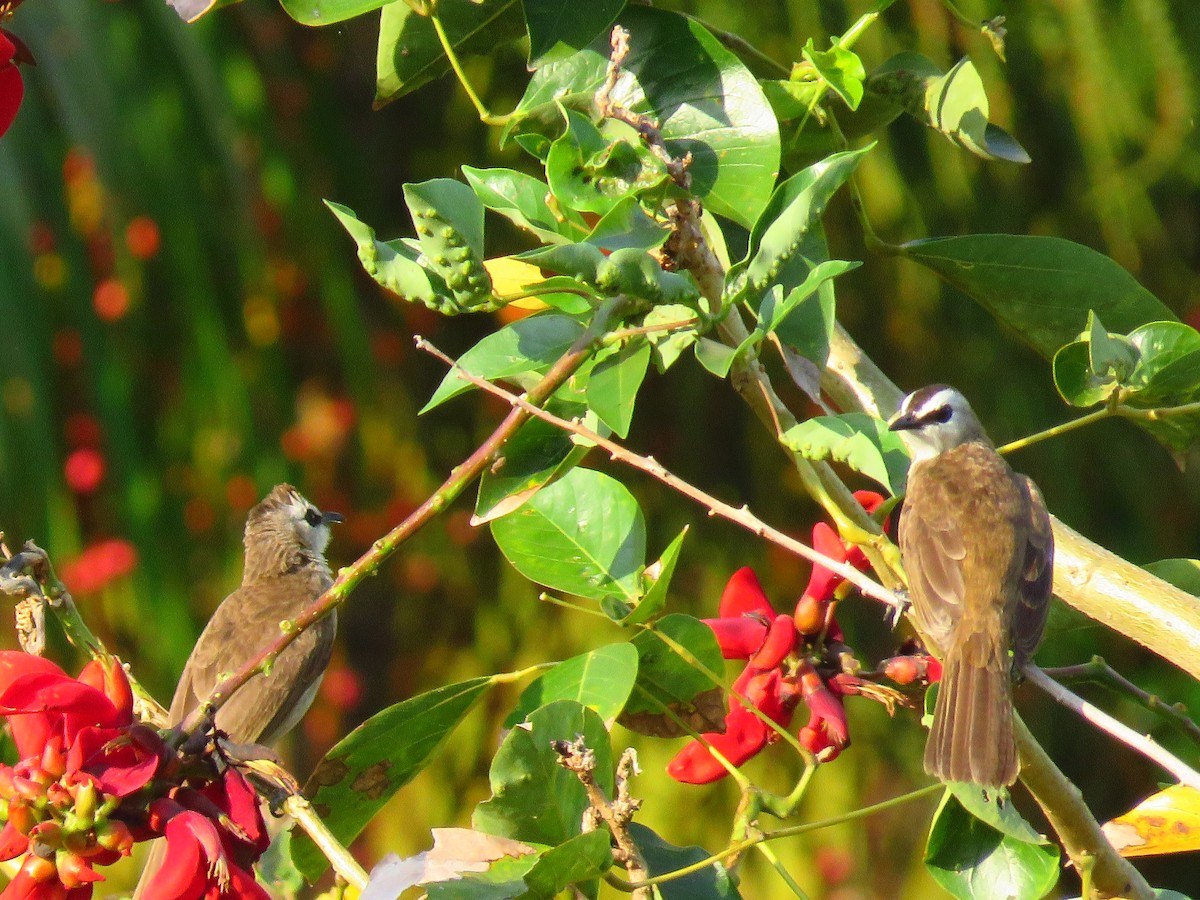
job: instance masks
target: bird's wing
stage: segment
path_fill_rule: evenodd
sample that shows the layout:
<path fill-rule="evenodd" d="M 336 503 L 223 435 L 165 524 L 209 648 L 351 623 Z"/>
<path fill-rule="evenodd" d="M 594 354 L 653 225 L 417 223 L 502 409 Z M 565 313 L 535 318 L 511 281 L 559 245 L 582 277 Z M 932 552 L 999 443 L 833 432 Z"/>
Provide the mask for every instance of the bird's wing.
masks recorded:
<path fill-rule="evenodd" d="M 961 526 L 953 514 L 959 505 L 947 495 L 947 482 L 936 478 L 915 478 L 911 477 L 899 528 L 900 545 L 918 626 L 923 633 L 943 647 L 954 624 L 961 615 L 964 593 L 963 562 L 966 556 Z"/>
<path fill-rule="evenodd" d="M 1029 506 L 1028 532 L 1013 630 L 1013 647 L 1017 665 L 1031 658 L 1041 640 L 1049 608 L 1052 589 L 1054 545 L 1051 521 L 1040 491 L 1034 482 L 1025 476 L 1017 476 L 1028 492 Z"/>
<path fill-rule="evenodd" d="M 317 597 L 309 574 L 264 579 L 236 590 L 219 606 L 200 637 L 181 676 L 170 710 L 170 721 L 178 723 L 209 694 L 222 677 L 232 673 L 281 634 L 280 623 L 294 616 L 303 600 Z M 216 725 L 237 743 L 271 742 L 280 730 L 280 725 L 302 715 L 301 700 L 312 700 L 304 695 L 315 685 L 329 660 L 335 623 L 330 616 L 298 636 L 280 655 L 267 675 L 256 675 L 224 704 L 216 715 Z"/>

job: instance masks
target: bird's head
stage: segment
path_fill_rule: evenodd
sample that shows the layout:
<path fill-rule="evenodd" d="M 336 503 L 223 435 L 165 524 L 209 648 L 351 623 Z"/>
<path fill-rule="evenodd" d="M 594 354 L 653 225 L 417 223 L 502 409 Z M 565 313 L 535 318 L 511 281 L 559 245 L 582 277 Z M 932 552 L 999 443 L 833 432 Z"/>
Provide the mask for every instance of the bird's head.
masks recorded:
<path fill-rule="evenodd" d="M 279 484 L 248 514 L 244 537 L 247 554 L 247 568 L 250 568 L 252 557 L 265 568 L 270 569 L 276 565 L 286 568 L 295 563 L 297 555 L 323 564 L 323 554 L 330 540 L 330 525 L 344 521 L 343 516 L 337 513 L 320 511 L 289 484 Z"/>
<path fill-rule="evenodd" d="M 990 444 L 985 431 L 964 396 L 952 387 L 938 384 L 919 389 L 905 396 L 897 413 L 889 422 L 889 429 L 900 433 L 915 460 L 929 459 L 951 449 L 970 442 Z"/>

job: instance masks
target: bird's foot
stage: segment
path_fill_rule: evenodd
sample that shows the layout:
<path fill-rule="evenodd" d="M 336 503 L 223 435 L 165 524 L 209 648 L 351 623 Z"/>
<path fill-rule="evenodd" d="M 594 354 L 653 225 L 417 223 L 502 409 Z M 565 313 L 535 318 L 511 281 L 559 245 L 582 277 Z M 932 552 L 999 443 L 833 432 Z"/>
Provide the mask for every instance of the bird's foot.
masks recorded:
<path fill-rule="evenodd" d="M 899 589 L 894 591 L 895 600 L 893 603 L 889 603 L 885 612 L 885 620 L 893 630 L 897 627 L 900 621 L 903 616 L 911 606 L 908 590 Z"/>

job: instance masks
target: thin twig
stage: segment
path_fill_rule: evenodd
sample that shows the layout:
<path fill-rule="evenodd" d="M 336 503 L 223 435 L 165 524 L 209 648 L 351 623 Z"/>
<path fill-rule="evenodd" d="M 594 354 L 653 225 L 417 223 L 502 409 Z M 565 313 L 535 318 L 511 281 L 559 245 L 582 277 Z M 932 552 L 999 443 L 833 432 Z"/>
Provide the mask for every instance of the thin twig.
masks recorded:
<path fill-rule="evenodd" d="M 896 608 L 903 603 L 900 597 L 853 567 L 825 555 L 767 524 L 750 512 L 746 506 L 736 507 L 721 501 L 675 475 L 651 457 L 643 457 L 602 436 L 576 421 L 565 420 L 534 405 L 530 401 L 467 371 L 425 339 L 417 337 L 417 347 L 431 354 L 458 372 L 460 377 L 488 392 L 507 401 L 511 405 L 600 447 L 615 461 L 628 465 L 653 477 L 708 508 L 710 515 L 720 516 L 785 549 L 825 568 L 855 585 L 864 594 Z"/>
<path fill-rule="evenodd" d="M 1114 669 L 1100 656 L 1094 656 L 1088 663 L 1054 668 L 1043 668 L 1044 673 L 1058 682 L 1091 682 L 1130 696 L 1149 710 L 1162 716 L 1195 742 L 1200 743 L 1200 726 L 1189 715 L 1183 703 L 1169 703 L 1156 695 L 1149 693 L 1126 678 Z"/>
<path fill-rule="evenodd" d="M 1026 678 L 1062 705 L 1070 709 L 1092 724 L 1154 762 L 1174 775 L 1180 782 L 1200 791 L 1200 774 L 1168 751 L 1147 735 L 1140 734 L 1056 682 L 1035 665 L 1028 663 L 1020 669 Z"/>

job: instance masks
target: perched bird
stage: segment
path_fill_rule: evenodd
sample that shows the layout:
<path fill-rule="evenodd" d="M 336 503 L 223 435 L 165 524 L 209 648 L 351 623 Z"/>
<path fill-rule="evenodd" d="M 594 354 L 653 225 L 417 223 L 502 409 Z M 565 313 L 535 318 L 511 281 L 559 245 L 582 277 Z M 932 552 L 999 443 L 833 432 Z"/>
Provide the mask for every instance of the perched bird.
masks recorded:
<path fill-rule="evenodd" d="M 288 484 L 279 484 L 249 513 L 244 533 L 245 560 L 241 585 L 220 604 L 199 638 L 185 666 L 170 707 L 169 724 L 177 725 L 210 694 L 222 677 L 234 672 L 280 635 L 280 623 L 294 618 L 332 585 L 332 576 L 323 554 L 330 540 L 330 524 L 343 522 L 341 514 L 320 511 Z M 256 675 L 230 697 L 215 714 L 215 726 L 234 743 L 272 744 L 298 723 L 311 704 L 330 659 L 336 630 L 336 616 L 333 612 L 299 635 L 279 656 L 267 675 Z M 163 854 L 161 841 L 152 851 L 137 893 L 149 886 Z"/>
<path fill-rule="evenodd" d="M 925 771 L 945 781 L 970 782 L 990 789 L 1014 783 L 1019 767 L 1014 737 L 1011 675 L 1035 652 L 1044 628 L 1052 585 L 1053 539 L 1049 516 L 1039 490 L 1030 479 L 1013 471 L 997 452 L 965 398 L 947 385 L 932 385 L 906 396 L 889 429 L 900 432 L 913 457 L 899 529 L 899 541 L 917 627 L 941 651 L 944 669 L 924 758 Z"/>

